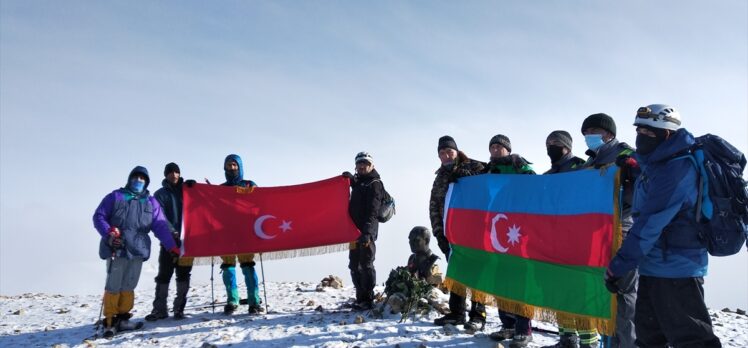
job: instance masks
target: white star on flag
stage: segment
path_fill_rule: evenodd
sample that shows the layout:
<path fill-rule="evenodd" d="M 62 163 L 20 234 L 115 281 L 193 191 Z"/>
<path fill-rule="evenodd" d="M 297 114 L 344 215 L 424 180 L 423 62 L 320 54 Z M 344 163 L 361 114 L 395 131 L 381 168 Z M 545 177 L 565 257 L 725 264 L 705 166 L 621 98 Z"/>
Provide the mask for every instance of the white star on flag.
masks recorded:
<path fill-rule="evenodd" d="M 288 230 L 292 230 L 292 229 L 291 225 L 292 221 L 287 221 L 283 220 L 283 221 L 279 228 L 284 232 L 288 232 Z"/>
<path fill-rule="evenodd" d="M 509 243 L 513 245 L 519 243 L 519 240 L 522 235 L 518 232 L 520 232 L 520 226 L 519 228 L 516 224 L 512 226 L 508 230 L 507 234 Z"/>

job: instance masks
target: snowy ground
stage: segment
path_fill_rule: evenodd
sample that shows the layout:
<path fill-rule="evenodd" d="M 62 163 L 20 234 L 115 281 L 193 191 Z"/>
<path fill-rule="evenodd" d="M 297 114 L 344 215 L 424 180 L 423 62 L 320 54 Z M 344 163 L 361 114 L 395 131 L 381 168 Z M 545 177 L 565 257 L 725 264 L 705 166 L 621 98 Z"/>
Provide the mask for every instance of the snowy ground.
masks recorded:
<path fill-rule="evenodd" d="M 252 317 L 243 312 L 247 307 L 242 305 L 235 315 L 228 317 L 221 314 L 222 308 L 218 306 L 214 315 L 210 307 L 194 307 L 210 303 L 211 288 L 209 284 L 195 286 L 190 295 L 187 309 L 188 319 L 177 321 L 170 318 L 153 323 L 147 322 L 144 330 L 119 334 L 110 340 L 102 339 L 83 341 L 94 333 L 93 324 L 99 316 L 100 296 L 66 296 L 42 294 L 27 294 L 19 296 L 0 296 L 0 347 L 30 347 L 34 346 L 79 347 L 106 346 L 139 347 L 204 347 L 221 346 L 244 347 L 270 346 L 285 347 L 368 347 L 372 346 L 429 347 L 460 346 L 497 347 L 486 335 L 499 327 L 495 308 L 489 308 L 488 324 L 484 332 L 473 335 L 466 334 L 461 327 L 441 328 L 431 324 L 437 313 L 399 324 L 400 315 L 386 315 L 380 320 L 365 312 L 351 312 L 341 306 L 350 301 L 354 290 L 349 287 L 339 289 L 325 288 L 323 292 L 315 291 L 316 283 L 267 283 L 270 313 Z M 716 331 L 724 347 L 748 347 L 748 316 L 729 312 L 712 312 Z M 151 310 L 152 293 L 136 292 L 135 319 L 140 320 Z M 553 343 L 557 338 L 552 334 L 536 332 L 532 346 L 537 347 Z M 216 283 L 216 299 L 224 299 L 223 290 Z M 535 326 L 547 329 L 555 329 L 553 325 L 535 322 Z M 363 323 L 355 323 L 360 315 Z"/>

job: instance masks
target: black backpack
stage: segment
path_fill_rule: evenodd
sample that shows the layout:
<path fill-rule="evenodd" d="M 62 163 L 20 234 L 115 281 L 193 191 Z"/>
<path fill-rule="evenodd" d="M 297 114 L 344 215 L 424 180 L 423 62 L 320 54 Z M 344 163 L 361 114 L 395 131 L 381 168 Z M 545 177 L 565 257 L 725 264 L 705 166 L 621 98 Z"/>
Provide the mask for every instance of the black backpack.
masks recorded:
<path fill-rule="evenodd" d="M 377 181 L 381 182 L 383 187 L 383 195 L 382 200 L 380 205 L 380 209 L 377 216 L 377 220 L 382 223 L 389 221 L 396 213 L 395 202 L 394 198 L 384 189 L 384 183 L 379 179 L 374 179 L 366 186 L 369 186 L 373 183 Z"/>
<path fill-rule="evenodd" d="M 699 173 L 699 183 L 696 218 L 700 228 L 700 236 L 711 256 L 728 256 L 738 253 L 744 245 L 748 246 L 747 242 L 748 230 L 748 189 L 742 175 L 746 164 L 746 158 L 740 151 L 723 139 L 715 135 L 708 134 L 696 138 L 696 144 L 692 147 L 688 156 L 695 164 Z"/>

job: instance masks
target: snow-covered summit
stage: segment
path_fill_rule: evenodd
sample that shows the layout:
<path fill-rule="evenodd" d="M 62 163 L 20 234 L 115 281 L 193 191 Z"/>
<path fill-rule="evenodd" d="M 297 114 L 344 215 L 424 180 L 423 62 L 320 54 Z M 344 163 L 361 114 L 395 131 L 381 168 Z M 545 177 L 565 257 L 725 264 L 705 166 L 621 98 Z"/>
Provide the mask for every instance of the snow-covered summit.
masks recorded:
<path fill-rule="evenodd" d="M 353 312 L 345 306 L 354 296 L 352 287 L 316 289 L 316 284 L 300 282 L 267 283 L 268 313 L 256 316 L 245 314 L 246 306 L 242 306 L 233 316 L 224 316 L 220 305 L 215 307 L 215 315 L 210 306 L 211 284 L 199 284 L 191 289 L 186 310 L 189 318 L 178 322 L 171 318 L 147 323 L 141 331 L 120 333 L 112 339 L 83 340 L 94 334 L 94 323 L 99 316 L 100 296 L 68 296 L 41 294 L 28 294 L 17 296 L 0 296 L 0 347 L 32 347 L 36 346 L 77 347 L 107 346 L 130 347 L 208 347 L 217 346 L 248 347 L 268 346 L 283 347 L 369 347 L 377 346 L 428 347 L 468 345 L 482 347 L 497 347 L 488 337 L 488 333 L 498 329 L 500 325 L 495 308 L 488 308 L 488 321 L 485 331 L 474 335 L 466 334 L 461 327 L 439 327 L 432 325 L 432 320 L 440 315 L 436 312 L 400 323 L 400 314 L 386 314 L 380 320 L 366 312 Z M 715 330 L 724 347 L 748 347 L 748 316 L 731 312 L 711 311 Z M 152 292 L 136 291 L 135 320 L 141 320 L 151 310 Z M 532 346 L 537 347 L 554 343 L 558 336 L 536 331 Z M 224 299 L 224 289 L 216 283 L 215 296 L 219 301 Z M 555 330 L 554 324 L 534 322 L 534 326 L 544 329 Z"/>

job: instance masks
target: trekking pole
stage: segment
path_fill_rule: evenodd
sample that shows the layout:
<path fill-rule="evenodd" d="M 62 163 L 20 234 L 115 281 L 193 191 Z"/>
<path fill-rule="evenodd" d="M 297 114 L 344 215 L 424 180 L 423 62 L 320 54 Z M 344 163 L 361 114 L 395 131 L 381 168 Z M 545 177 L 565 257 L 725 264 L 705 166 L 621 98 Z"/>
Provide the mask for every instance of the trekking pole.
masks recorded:
<path fill-rule="evenodd" d="M 211 303 L 212 313 L 215 314 L 215 308 L 214 289 L 214 258 L 215 257 L 211 256 Z"/>
<path fill-rule="evenodd" d="M 112 265 L 115 259 L 116 255 L 117 248 L 112 245 L 112 253 L 107 266 L 107 274 L 106 279 L 104 296 L 102 298 L 100 309 L 99 317 L 96 324 L 95 329 L 96 333 L 95 336 L 97 335 L 102 322 L 101 317 L 103 313 L 103 308 L 105 304 L 106 294 L 106 286 L 109 282 L 109 277 L 110 279 Z M 110 231 L 109 233 L 113 234 L 115 238 L 120 238 L 120 232 L 115 226 L 110 226 Z"/>
<path fill-rule="evenodd" d="M 103 309 L 105 300 L 106 288 L 106 284 L 108 284 L 112 266 L 115 256 L 115 251 L 113 251 L 112 254 L 111 258 L 108 260 L 107 271 L 104 296 L 102 296 L 101 304 L 98 319 L 95 326 L 95 330 L 96 334 L 94 335 L 97 335 L 102 322 Z"/>
<path fill-rule="evenodd" d="M 265 300 L 266 314 L 269 313 L 268 306 L 267 296 L 265 275 L 264 274 L 264 268 L 262 256 L 262 253 L 259 254 L 260 258 L 261 270 L 263 282 L 263 291 Z"/>

